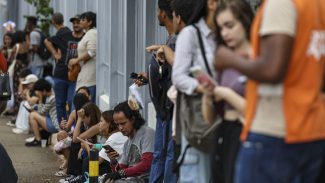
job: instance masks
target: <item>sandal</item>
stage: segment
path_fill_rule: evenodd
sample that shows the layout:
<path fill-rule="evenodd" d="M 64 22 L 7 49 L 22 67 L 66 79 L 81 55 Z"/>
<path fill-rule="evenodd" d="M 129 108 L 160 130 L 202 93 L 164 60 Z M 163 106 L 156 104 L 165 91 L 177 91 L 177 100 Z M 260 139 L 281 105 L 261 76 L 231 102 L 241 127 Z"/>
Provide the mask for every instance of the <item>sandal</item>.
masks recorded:
<path fill-rule="evenodd" d="M 67 168 L 67 161 L 64 162 L 60 165 L 59 170 L 63 170 Z"/>
<path fill-rule="evenodd" d="M 53 175 L 60 177 L 67 176 L 66 172 L 64 171 L 59 171 L 57 172 Z"/>

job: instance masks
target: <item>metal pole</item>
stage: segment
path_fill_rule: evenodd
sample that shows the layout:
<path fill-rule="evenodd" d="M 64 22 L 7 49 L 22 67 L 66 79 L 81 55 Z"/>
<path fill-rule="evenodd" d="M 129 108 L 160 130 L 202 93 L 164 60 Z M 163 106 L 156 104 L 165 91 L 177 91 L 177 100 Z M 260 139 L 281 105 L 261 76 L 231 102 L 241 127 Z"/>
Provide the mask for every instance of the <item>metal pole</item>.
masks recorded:
<path fill-rule="evenodd" d="M 98 158 L 99 160 L 98 151 L 99 150 L 93 149 L 90 150 L 89 165 L 89 183 L 98 183 L 99 167 Z"/>

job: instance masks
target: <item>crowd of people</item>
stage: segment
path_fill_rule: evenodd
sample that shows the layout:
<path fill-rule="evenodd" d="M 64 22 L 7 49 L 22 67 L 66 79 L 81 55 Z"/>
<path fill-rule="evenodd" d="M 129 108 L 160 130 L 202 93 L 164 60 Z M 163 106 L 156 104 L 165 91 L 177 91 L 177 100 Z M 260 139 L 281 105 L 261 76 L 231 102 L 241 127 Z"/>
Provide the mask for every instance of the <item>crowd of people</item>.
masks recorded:
<path fill-rule="evenodd" d="M 63 156 L 65 161 L 59 168 L 55 176 L 67 176 L 59 182 L 75 183 L 88 181 L 89 173 L 89 158 L 92 151 L 98 149 L 99 161 L 99 181 L 107 183 L 161 183 L 191 182 L 200 183 L 257 183 L 262 182 L 277 183 L 282 182 L 286 183 L 323 182 L 325 178 L 325 96 L 325 15 L 320 12 L 325 12 L 325 2 L 321 0 L 281 0 L 263 1 L 258 8 L 248 0 L 158 0 L 157 15 L 160 26 L 165 27 L 168 34 L 165 44 L 151 45 L 145 49 L 152 55 L 146 72 L 139 72 L 134 82 L 139 88 L 149 84 L 149 92 L 156 111 L 156 131 L 145 125 L 145 121 L 141 114 L 141 103 L 132 97 L 118 104 L 111 110 L 102 112 L 95 103 L 96 91 L 96 13 L 88 12 L 72 17 L 73 31 L 64 26 L 62 13 L 53 13 L 52 24 L 57 30 L 56 35 L 44 39 L 44 43 L 55 61 L 54 75 L 48 75 L 44 70 L 45 62 L 37 55 L 42 35 L 37 27 L 37 23 L 35 17 L 28 17 L 25 31 L 8 32 L 4 36 L 4 45 L 1 51 L 8 63 L 13 95 L 7 106 L 7 112 L 17 114 L 14 133 L 33 133 L 33 137 L 26 140 L 26 146 L 41 146 L 41 139 L 47 139 L 52 133 L 57 133 L 57 144 L 53 147 L 56 153 Z M 78 77 L 71 77 L 76 69 Z"/>

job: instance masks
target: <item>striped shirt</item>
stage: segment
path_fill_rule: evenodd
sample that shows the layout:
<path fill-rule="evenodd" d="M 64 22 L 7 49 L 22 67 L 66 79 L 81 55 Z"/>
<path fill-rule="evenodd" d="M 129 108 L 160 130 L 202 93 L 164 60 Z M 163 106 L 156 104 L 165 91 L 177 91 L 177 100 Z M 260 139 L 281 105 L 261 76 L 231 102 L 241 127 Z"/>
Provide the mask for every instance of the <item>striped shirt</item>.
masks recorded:
<path fill-rule="evenodd" d="M 46 102 L 43 106 L 41 110 L 40 114 L 45 116 L 48 115 L 50 116 L 52 122 L 54 127 L 58 130 L 59 130 L 59 124 L 58 122 L 56 108 L 55 95 L 50 95 L 52 96 L 47 97 Z"/>

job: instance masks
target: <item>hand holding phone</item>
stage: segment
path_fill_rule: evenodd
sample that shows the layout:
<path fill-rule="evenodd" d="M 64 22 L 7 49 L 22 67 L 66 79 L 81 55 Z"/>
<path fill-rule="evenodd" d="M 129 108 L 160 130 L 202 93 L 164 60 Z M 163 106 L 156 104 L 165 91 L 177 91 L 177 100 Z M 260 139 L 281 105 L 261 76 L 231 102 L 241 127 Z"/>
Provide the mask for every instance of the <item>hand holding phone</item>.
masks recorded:
<path fill-rule="evenodd" d="M 103 148 L 108 152 L 116 152 L 116 150 L 114 150 L 111 146 L 107 144 L 108 145 L 103 145 L 102 148 Z"/>
<path fill-rule="evenodd" d="M 209 88 L 215 88 L 213 87 L 217 86 L 217 82 L 212 78 L 205 72 L 202 70 L 201 66 L 194 66 L 190 68 L 190 72 L 194 78 L 195 77 L 198 81 L 198 82 L 204 86 L 208 87 Z"/>
<path fill-rule="evenodd" d="M 140 74 L 133 72 L 130 74 L 130 78 L 138 81 L 141 82 L 141 85 L 145 85 L 148 84 L 149 81 L 148 78 L 147 78 L 144 76 Z"/>

